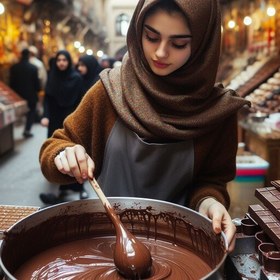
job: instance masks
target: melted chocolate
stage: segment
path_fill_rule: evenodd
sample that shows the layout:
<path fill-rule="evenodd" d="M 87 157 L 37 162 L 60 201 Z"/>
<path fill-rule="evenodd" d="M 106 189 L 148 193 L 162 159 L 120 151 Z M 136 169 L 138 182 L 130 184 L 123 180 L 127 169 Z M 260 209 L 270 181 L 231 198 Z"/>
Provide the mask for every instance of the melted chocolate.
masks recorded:
<path fill-rule="evenodd" d="M 104 206 L 110 218 L 114 225 L 116 232 L 116 243 L 114 253 L 114 262 L 116 267 L 119 272 L 127 278 L 133 278 L 138 279 L 150 274 L 152 263 L 151 253 L 143 243 L 139 241 L 136 237 L 127 230 L 116 214 L 114 210 L 110 207 Z"/>
<path fill-rule="evenodd" d="M 113 254 L 115 243 L 115 237 L 104 237 L 102 238 L 86 239 L 63 244 L 45 251 L 31 259 L 20 268 L 15 274 L 16 278 L 21 280 L 40 279 L 50 279 L 54 280 L 65 279 L 128 279 L 127 277 L 123 277 L 118 272 L 113 261 Z M 153 258 L 153 263 L 149 277 L 140 279 L 151 279 L 155 280 L 164 279 L 200 279 L 208 273 L 211 272 L 211 268 L 203 261 L 191 251 L 181 248 L 166 242 L 147 240 L 142 239 L 141 241 L 148 246 Z"/>
<path fill-rule="evenodd" d="M 53 279 L 61 279 L 67 275 L 68 279 L 124 279 L 122 275 L 117 272 L 113 260 L 113 255 L 116 240 L 114 226 L 104 212 L 69 214 L 66 206 L 59 216 L 54 216 L 27 230 L 23 227 L 21 231 L 8 231 L 2 248 L 2 261 L 8 271 L 22 279 L 49 279 L 51 274 Z M 175 213 L 159 212 L 153 211 L 152 206 L 145 209 L 129 209 L 119 210 L 117 205 L 114 206 L 121 220 L 127 229 L 149 248 L 153 261 L 150 275 L 147 279 L 199 279 L 210 273 L 219 263 L 225 254 L 223 245 L 220 236 L 213 233 L 207 233 L 203 230 L 195 227 L 185 218 Z"/>

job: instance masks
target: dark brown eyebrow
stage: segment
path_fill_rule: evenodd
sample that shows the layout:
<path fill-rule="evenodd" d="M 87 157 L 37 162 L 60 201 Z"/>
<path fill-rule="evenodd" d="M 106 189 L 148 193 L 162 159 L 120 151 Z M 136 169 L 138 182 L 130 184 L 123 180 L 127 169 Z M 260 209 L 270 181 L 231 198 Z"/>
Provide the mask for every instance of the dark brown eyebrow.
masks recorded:
<path fill-rule="evenodd" d="M 179 34 L 181 35 L 171 35 L 170 38 L 192 38 L 192 35 L 186 34 L 181 34 L 183 35 Z M 146 24 L 145 23 L 144 27 L 153 32 L 159 35 L 161 35 L 159 31 L 158 31 L 152 27 Z"/>

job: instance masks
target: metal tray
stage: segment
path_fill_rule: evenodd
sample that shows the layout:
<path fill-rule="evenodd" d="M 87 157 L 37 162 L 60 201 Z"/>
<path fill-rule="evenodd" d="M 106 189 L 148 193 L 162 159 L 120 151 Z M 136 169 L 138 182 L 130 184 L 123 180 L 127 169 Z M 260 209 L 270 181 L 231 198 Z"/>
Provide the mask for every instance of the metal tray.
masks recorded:
<path fill-rule="evenodd" d="M 272 273 L 265 270 L 263 266 L 261 266 L 258 259 L 258 255 L 255 249 L 255 236 L 247 236 L 241 233 L 238 233 L 237 236 L 235 250 L 230 254 L 225 263 L 225 270 L 226 274 L 225 279 L 234 280 L 280 280 L 280 273 Z"/>

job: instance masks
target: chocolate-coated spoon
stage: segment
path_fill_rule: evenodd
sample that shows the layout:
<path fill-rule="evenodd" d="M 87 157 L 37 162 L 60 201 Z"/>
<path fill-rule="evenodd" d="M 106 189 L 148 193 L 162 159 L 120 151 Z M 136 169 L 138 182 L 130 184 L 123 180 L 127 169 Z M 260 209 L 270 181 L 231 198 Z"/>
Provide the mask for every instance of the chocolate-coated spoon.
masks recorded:
<path fill-rule="evenodd" d="M 149 251 L 146 246 L 142 243 L 132 234 L 125 228 L 123 224 L 120 220 L 109 202 L 95 179 L 89 180 L 91 185 L 102 202 L 105 209 L 115 228 L 116 232 L 116 243 L 114 253 L 114 262 L 117 270 L 127 278 L 134 279 L 139 279 L 142 277 L 148 276 L 150 272 L 152 264 L 152 260 L 151 255 Z"/>

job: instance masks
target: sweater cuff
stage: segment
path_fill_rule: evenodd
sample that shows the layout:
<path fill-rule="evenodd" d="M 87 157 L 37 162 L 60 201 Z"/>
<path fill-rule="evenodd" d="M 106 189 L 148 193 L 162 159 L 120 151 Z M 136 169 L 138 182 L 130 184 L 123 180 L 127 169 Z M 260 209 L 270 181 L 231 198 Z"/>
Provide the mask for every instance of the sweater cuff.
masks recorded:
<path fill-rule="evenodd" d="M 196 210 L 199 206 L 203 200 L 210 197 L 215 199 L 226 207 L 228 210 L 230 201 L 226 191 L 217 189 L 218 188 L 210 187 L 203 187 L 205 188 L 201 188 L 193 193 L 192 197 L 189 203 L 189 207 Z"/>
<path fill-rule="evenodd" d="M 196 210 L 198 213 L 199 209 L 199 208 L 202 202 L 206 199 L 211 198 L 217 201 L 218 200 L 214 197 L 212 196 L 209 196 L 205 197 L 199 200 L 195 208 L 195 212 Z"/>

